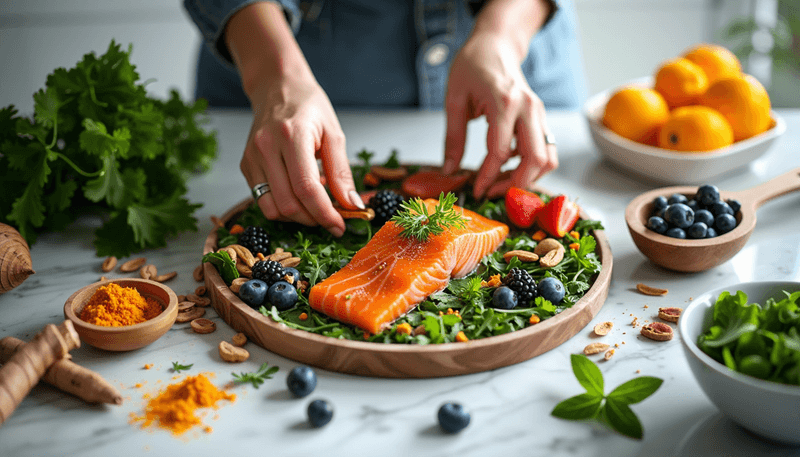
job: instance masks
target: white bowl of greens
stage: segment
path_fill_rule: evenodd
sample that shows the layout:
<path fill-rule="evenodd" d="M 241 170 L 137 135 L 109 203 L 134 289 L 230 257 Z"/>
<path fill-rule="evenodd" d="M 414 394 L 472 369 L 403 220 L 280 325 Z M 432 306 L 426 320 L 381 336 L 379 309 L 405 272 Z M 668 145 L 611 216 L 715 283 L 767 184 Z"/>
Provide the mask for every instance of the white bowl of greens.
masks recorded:
<path fill-rule="evenodd" d="M 800 283 L 788 281 L 742 283 L 709 291 L 694 299 L 679 318 L 679 329 L 683 347 L 692 372 L 707 396 L 722 412 L 744 428 L 766 439 L 788 444 L 800 445 L 800 340 Z"/>

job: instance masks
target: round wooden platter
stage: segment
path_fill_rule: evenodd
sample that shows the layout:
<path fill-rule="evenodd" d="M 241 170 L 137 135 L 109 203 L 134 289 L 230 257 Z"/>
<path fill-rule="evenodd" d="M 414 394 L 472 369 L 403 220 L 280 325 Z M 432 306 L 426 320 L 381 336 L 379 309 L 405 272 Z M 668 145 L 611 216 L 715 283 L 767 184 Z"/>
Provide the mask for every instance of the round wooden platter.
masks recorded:
<path fill-rule="evenodd" d="M 229 289 L 214 266 L 208 262 L 204 264 L 205 283 L 215 310 L 232 328 L 247 335 L 250 340 L 270 351 L 301 363 L 332 371 L 364 376 L 398 378 L 422 378 L 452 376 L 486 371 L 522 362 L 553 349 L 568 340 L 587 325 L 599 311 L 607 298 L 612 270 L 612 254 L 605 232 L 597 229 L 593 234 L 597 242 L 597 250 L 602 266 L 601 270 L 590 289 L 574 306 L 535 325 L 510 333 L 466 342 L 429 345 L 388 344 L 337 339 L 290 328 L 273 320 L 251 308 Z M 248 199 L 230 209 L 222 218 L 225 223 L 237 217 L 253 202 Z M 212 230 L 205 241 L 203 254 L 215 251 L 217 246 L 217 230 Z"/>

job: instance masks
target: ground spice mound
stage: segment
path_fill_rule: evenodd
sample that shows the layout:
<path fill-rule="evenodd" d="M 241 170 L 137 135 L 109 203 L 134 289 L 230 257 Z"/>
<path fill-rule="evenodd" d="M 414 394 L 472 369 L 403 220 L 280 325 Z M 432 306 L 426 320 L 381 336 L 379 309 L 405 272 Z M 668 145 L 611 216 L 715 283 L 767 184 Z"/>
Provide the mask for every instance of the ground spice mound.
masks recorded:
<path fill-rule="evenodd" d="M 113 282 L 101 287 L 94 293 L 80 313 L 80 319 L 89 323 L 102 326 L 116 327 L 132 325 L 144 322 L 159 315 L 163 311 L 161 306 L 155 299 L 143 297 L 134 287 L 123 287 Z"/>
<path fill-rule="evenodd" d="M 155 398 L 150 399 L 145 409 L 145 416 L 133 418 L 143 422 L 143 428 L 155 423 L 160 427 L 169 430 L 176 435 L 180 435 L 201 422 L 200 418 L 195 413 L 197 409 L 211 407 L 215 409 L 219 408 L 218 401 L 223 400 L 234 401 L 236 396 L 219 389 L 211 383 L 205 375 L 199 374 L 195 376 L 186 378 L 182 382 L 170 385 Z M 210 427 L 205 427 L 203 430 L 210 431 Z"/>

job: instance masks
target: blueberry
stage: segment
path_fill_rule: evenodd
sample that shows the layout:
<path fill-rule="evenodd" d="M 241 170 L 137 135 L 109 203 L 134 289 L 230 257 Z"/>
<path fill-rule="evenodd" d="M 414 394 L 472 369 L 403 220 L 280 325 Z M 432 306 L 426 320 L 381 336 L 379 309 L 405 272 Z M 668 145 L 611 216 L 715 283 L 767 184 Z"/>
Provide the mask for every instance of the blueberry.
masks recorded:
<path fill-rule="evenodd" d="M 668 228 L 668 224 L 661 217 L 653 216 L 648 219 L 647 227 L 651 230 L 657 233 L 663 234 Z"/>
<path fill-rule="evenodd" d="M 298 270 L 292 267 L 284 267 L 284 271 L 285 275 L 289 275 L 293 276 L 295 282 L 301 279 L 300 274 Z"/>
<path fill-rule="evenodd" d="M 329 423 L 333 416 L 333 409 L 326 401 L 317 399 L 313 401 L 308 405 L 307 412 L 309 422 L 315 427 L 321 427 Z"/>
<path fill-rule="evenodd" d="M 678 203 L 684 203 L 688 202 L 688 198 L 681 194 L 675 193 L 671 195 L 667 201 L 669 205 L 675 204 Z"/>
<path fill-rule="evenodd" d="M 467 427 L 470 421 L 470 414 L 465 410 L 461 404 L 449 402 L 444 404 L 439 408 L 437 416 L 440 427 L 447 433 L 457 433 Z"/>
<path fill-rule="evenodd" d="M 517 297 L 515 292 L 510 287 L 504 286 L 500 286 L 493 292 L 492 307 L 500 309 L 513 309 L 517 304 Z"/>
<path fill-rule="evenodd" d="M 714 222 L 714 216 L 710 211 L 703 209 L 695 212 L 695 216 L 694 219 L 695 223 L 700 222 L 704 223 L 709 227 L 713 226 Z"/>
<path fill-rule="evenodd" d="M 706 234 L 706 238 L 713 238 L 717 236 L 718 236 L 717 232 L 713 227 L 709 227 L 707 230 Z"/>
<path fill-rule="evenodd" d="M 539 282 L 538 289 L 539 296 L 549 301 L 554 305 L 558 305 L 562 300 L 565 294 L 565 289 L 561 281 L 554 277 L 546 277 Z"/>
<path fill-rule="evenodd" d="M 715 217 L 724 214 L 734 215 L 734 212 L 730 206 L 726 202 L 718 201 L 711 205 L 709 209 L 710 211 Z"/>
<path fill-rule="evenodd" d="M 298 366 L 291 370 L 286 380 L 289 391 L 296 397 L 304 397 L 310 394 L 315 389 L 317 382 L 317 378 L 315 372 L 310 367 L 304 366 Z"/>
<path fill-rule="evenodd" d="M 692 225 L 694 221 L 694 211 L 686 205 L 682 203 L 668 205 L 665 215 L 668 222 L 679 228 L 685 229 Z"/>
<path fill-rule="evenodd" d="M 666 231 L 664 235 L 674 238 L 683 239 L 687 238 L 686 233 L 683 229 L 677 227 L 673 227 Z"/>
<path fill-rule="evenodd" d="M 706 238 L 708 227 L 706 223 L 700 222 L 695 222 L 686 230 L 686 234 L 688 238 L 693 239 L 701 239 Z"/>
<path fill-rule="evenodd" d="M 252 279 L 242 284 L 239 290 L 239 297 L 252 308 L 257 309 L 264 303 L 268 288 L 266 282 L 256 279 Z"/>
<path fill-rule="evenodd" d="M 715 218 L 715 226 L 717 230 L 720 234 L 726 233 L 733 229 L 736 225 L 736 220 L 732 215 L 728 214 L 721 214 Z"/>
<path fill-rule="evenodd" d="M 278 281 L 271 286 L 270 285 L 267 295 L 269 303 L 275 306 L 279 311 L 283 311 L 289 309 L 294 306 L 297 300 L 297 289 L 286 281 Z"/>
<path fill-rule="evenodd" d="M 663 219 L 665 219 L 666 212 L 666 208 L 668 207 L 663 207 L 653 213 L 653 216 L 659 217 Z"/>
<path fill-rule="evenodd" d="M 733 211 L 734 216 L 741 208 L 741 202 L 735 199 L 729 199 L 725 201 Z"/>
<path fill-rule="evenodd" d="M 660 209 L 665 208 L 669 205 L 668 204 L 666 197 L 662 196 L 657 196 L 653 201 L 653 210 L 654 212 Z"/>
<path fill-rule="evenodd" d="M 694 211 L 696 212 L 697 211 L 700 209 L 698 202 L 696 200 L 692 199 L 693 200 L 689 200 L 686 204 L 688 206 Z"/>
<path fill-rule="evenodd" d="M 700 204 L 707 207 L 720 200 L 720 196 L 719 191 L 717 187 L 712 185 L 704 185 L 699 187 L 696 196 L 696 198 Z"/>

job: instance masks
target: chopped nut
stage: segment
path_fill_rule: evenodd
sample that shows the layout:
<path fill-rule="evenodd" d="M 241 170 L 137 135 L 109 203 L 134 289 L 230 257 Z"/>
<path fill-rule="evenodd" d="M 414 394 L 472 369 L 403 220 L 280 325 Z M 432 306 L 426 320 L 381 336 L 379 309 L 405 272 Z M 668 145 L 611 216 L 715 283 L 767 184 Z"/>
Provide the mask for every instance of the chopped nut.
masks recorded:
<path fill-rule="evenodd" d="M 202 317 L 205 313 L 205 308 L 192 307 L 181 311 L 179 311 L 177 315 L 176 322 L 181 323 L 189 322 L 195 319 Z"/>
<path fill-rule="evenodd" d="M 426 329 L 424 325 L 420 325 L 416 327 L 415 327 L 413 331 L 413 335 L 416 336 L 420 335 L 424 335 L 427 333 Z"/>
<path fill-rule="evenodd" d="M 241 333 L 238 333 L 232 337 L 232 344 L 235 346 L 239 347 L 243 347 L 247 342 L 247 338 L 245 334 L 240 332 Z"/>
<path fill-rule="evenodd" d="M 296 267 L 301 262 L 301 258 L 297 257 L 291 257 L 278 262 L 284 267 Z"/>
<path fill-rule="evenodd" d="M 193 278 L 198 282 L 202 282 L 204 279 L 204 270 L 202 262 L 201 264 L 196 267 L 193 272 Z"/>
<path fill-rule="evenodd" d="M 207 289 L 206 286 L 199 286 L 194 290 L 195 295 L 202 296 L 203 296 L 207 293 Z"/>
<path fill-rule="evenodd" d="M 682 312 L 682 308 L 676 307 L 661 307 L 658 311 L 658 317 L 663 320 L 670 322 L 677 323 Z"/>
<path fill-rule="evenodd" d="M 662 296 L 668 293 L 668 289 L 662 289 L 649 286 L 642 283 L 638 283 L 636 287 L 639 292 L 646 295 L 653 296 Z"/>
<path fill-rule="evenodd" d="M 539 260 L 539 255 L 529 251 L 519 250 L 514 250 L 504 253 L 503 257 L 506 263 L 510 262 L 513 257 L 517 257 L 521 262 L 534 262 Z"/>
<path fill-rule="evenodd" d="M 597 343 L 592 343 L 586 346 L 582 352 L 586 355 L 591 355 L 599 353 L 609 348 L 608 344 L 596 342 Z"/>
<path fill-rule="evenodd" d="M 190 301 L 180 301 L 178 304 L 178 308 L 179 312 L 187 310 L 191 308 L 195 307 L 195 303 Z"/>
<path fill-rule="evenodd" d="M 297 293 L 302 294 L 308 289 L 309 285 L 310 285 L 308 281 L 304 280 L 299 280 L 297 286 Z"/>
<path fill-rule="evenodd" d="M 192 329 L 195 333 L 204 334 L 213 333 L 216 329 L 216 324 L 212 321 L 208 319 L 204 318 L 199 318 L 192 320 L 190 324 Z"/>
<path fill-rule="evenodd" d="M 106 276 L 101 276 L 99 279 L 99 281 L 104 281 L 108 279 L 109 278 L 104 277 Z"/>
<path fill-rule="evenodd" d="M 534 249 L 534 253 L 541 257 L 545 254 L 553 250 L 558 249 L 564 250 L 564 248 L 560 241 L 553 238 L 546 238 L 538 243 Z"/>
<path fill-rule="evenodd" d="M 172 271 L 172 272 L 161 275 L 156 276 L 152 278 L 150 278 L 158 282 L 162 282 L 162 283 L 170 280 L 176 277 L 177 275 L 177 271 Z"/>
<path fill-rule="evenodd" d="M 242 285 L 248 281 L 248 278 L 244 278 L 240 277 L 233 280 L 229 288 L 233 293 L 238 294 L 239 290 Z"/>
<path fill-rule="evenodd" d="M 615 349 L 610 349 L 605 353 L 604 357 L 604 361 L 605 359 L 606 361 L 612 358 L 615 352 Z"/>
<path fill-rule="evenodd" d="M 154 264 L 149 264 L 140 268 L 139 273 L 141 278 L 146 279 L 154 279 L 157 275 L 157 269 Z"/>
<path fill-rule="evenodd" d="M 608 334 L 613 327 L 613 323 L 608 321 L 606 322 L 599 323 L 595 325 L 593 330 L 596 335 L 600 336 L 604 336 Z"/>
<path fill-rule="evenodd" d="M 122 264 L 118 269 L 122 272 L 132 272 L 137 270 L 141 268 L 146 262 L 146 257 L 139 257 L 141 258 L 132 259 Z"/>
<path fill-rule="evenodd" d="M 673 335 L 673 330 L 669 325 L 662 323 L 657 322 L 653 322 L 646 325 L 642 327 L 641 332 L 642 335 L 650 339 L 658 341 L 667 341 L 672 339 Z"/>
<path fill-rule="evenodd" d="M 114 256 L 108 256 L 103 262 L 101 266 L 101 270 L 104 272 L 108 272 L 112 271 L 117 264 L 118 259 Z"/>
<path fill-rule="evenodd" d="M 551 268 L 556 266 L 563 260 L 565 249 L 555 249 L 546 253 L 540 260 L 540 265 L 545 268 Z"/>
<path fill-rule="evenodd" d="M 246 361 L 249 357 L 249 352 L 244 348 L 235 346 L 225 341 L 221 341 L 219 345 L 219 352 L 220 356 L 224 361 L 232 363 L 237 363 Z"/>

